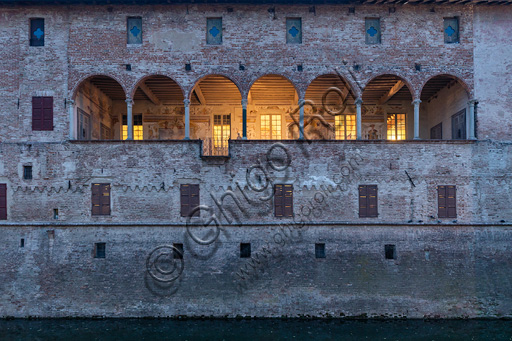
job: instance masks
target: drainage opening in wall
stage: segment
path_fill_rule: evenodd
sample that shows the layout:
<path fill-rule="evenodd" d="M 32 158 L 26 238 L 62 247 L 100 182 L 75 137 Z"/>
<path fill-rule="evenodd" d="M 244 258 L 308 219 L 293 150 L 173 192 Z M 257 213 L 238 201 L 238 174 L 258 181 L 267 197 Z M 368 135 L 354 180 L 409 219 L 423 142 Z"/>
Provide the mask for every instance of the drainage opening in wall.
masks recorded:
<path fill-rule="evenodd" d="M 21 238 L 20 243 L 20 247 L 24 248 L 23 247 L 25 246 L 25 242 L 24 238 Z"/>
<path fill-rule="evenodd" d="M 251 244 L 249 243 L 241 243 L 240 246 L 240 258 L 250 258 L 251 256 Z"/>
<path fill-rule="evenodd" d="M 95 243 L 94 246 L 94 258 L 105 258 L 106 252 L 106 243 Z"/>
<path fill-rule="evenodd" d="M 316 243 L 315 246 L 315 257 L 318 258 L 326 258 L 325 251 L 325 243 Z"/>
<path fill-rule="evenodd" d="M 393 244 L 386 244 L 385 247 L 385 259 L 396 259 L 396 246 Z"/>

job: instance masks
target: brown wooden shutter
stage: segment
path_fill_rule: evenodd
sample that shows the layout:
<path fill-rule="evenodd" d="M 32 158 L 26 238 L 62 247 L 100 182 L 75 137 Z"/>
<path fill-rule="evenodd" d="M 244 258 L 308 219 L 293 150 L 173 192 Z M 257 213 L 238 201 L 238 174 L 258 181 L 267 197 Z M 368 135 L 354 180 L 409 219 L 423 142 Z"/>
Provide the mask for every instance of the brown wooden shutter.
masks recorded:
<path fill-rule="evenodd" d="M 43 122 L 43 98 L 41 97 L 32 97 L 32 130 L 35 131 L 42 130 Z"/>
<path fill-rule="evenodd" d="M 369 216 L 368 215 L 368 202 L 367 197 L 368 195 L 367 190 L 367 186 L 363 185 L 359 185 L 359 216 L 360 218 Z"/>
<path fill-rule="evenodd" d="M 455 218 L 457 217 L 456 204 L 456 186 L 446 186 L 446 213 L 448 218 Z"/>
<path fill-rule="evenodd" d="M 195 208 L 200 205 L 199 186 L 198 184 L 193 185 L 187 184 L 182 184 L 180 187 L 181 214 L 182 217 L 188 217 L 191 212 Z M 200 211 L 196 210 L 193 216 L 196 217 L 200 217 Z"/>
<path fill-rule="evenodd" d="M 441 218 L 446 218 L 447 216 L 447 209 L 446 190 L 446 186 L 438 186 L 438 217 Z"/>
<path fill-rule="evenodd" d="M 32 130 L 37 131 L 46 130 L 53 131 L 53 97 L 32 97 Z"/>
<path fill-rule="evenodd" d="M 101 214 L 104 215 L 110 215 L 110 184 L 101 184 Z"/>
<path fill-rule="evenodd" d="M 42 130 L 46 130 L 50 131 L 53 130 L 53 97 L 43 97 L 43 101 L 42 122 Z"/>
<path fill-rule="evenodd" d="M 110 184 L 92 184 L 92 215 L 110 215 Z"/>
<path fill-rule="evenodd" d="M 7 188 L 6 184 L 0 184 L 0 220 L 6 220 L 7 218 Z"/>
<path fill-rule="evenodd" d="M 377 190 L 377 186 L 375 185 L 368 185 L 367 188 L 368 201 L 366 202 L 368 203 L 367 210 L 367 216 L 370 217 L 377 217 L 378 215 L 378 209 Z"/>
<path fill-rule="evenodd" d="M 293 217 L 293 185 L 284 185 L 284 189 L 283 204 L 284 204 L 283 209 L 283 216 L 288 217 Z"/>
<path fill-rule="evenodd" d="M 274 188 L 274 207 L 275 217 L 282 217 L 284 214 L 284 196 L 283 185 L 275 185 Z"/>

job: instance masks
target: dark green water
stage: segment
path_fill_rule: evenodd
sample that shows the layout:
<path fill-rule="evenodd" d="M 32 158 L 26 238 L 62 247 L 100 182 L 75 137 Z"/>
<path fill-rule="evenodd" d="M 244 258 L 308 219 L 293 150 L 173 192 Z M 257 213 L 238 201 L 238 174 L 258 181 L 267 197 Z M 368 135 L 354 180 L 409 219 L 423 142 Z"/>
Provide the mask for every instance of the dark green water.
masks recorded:
<path fill-rule="evenodd" d="M 225 320 L 157 320 L 112 319 L 108 320 L 0 320 L 0 340 L 7 340 L 129 340 L 295 340 L 473 340 L 512 340 L 512 321 L 494 320 L 455 320 L 451 321 L 391 320 L 387 321 L 363 320 Z"/>

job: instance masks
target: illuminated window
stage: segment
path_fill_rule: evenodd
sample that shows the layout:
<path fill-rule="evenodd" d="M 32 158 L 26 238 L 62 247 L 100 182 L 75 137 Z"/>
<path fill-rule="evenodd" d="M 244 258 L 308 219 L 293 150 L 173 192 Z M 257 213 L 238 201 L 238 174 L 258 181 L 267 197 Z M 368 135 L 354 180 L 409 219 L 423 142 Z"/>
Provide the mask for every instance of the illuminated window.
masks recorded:
<path fill-rule="evenodd" d="M 261 115 L 261 139 L 274 140 L 281 140 L 281 115 Z"/>
<path fill-rule="evenodd" d="M 387 114 L 387 140 L 406 140 L 405 121 L 405 114 Z"/>
<path fill-rule="evenodd" d="M 142 118 L 142 114 L 137 114 L 139 115 L 134 115 L 133 119 L 134 123 L 134 140 L 143 140 L 143 131 Z M 122 135 L 122 139 L 125 140 L 127 139 L 128 131 L 127 120 L 127 116 L 123 115 Z"/>
<path fill-rule="evenodd" d="M 213 130 L 214 138 L 214 143 L 215 155 L 228 155 L 228 141 L 230 138 L 230 115 L 214 115 L 214 132 Z"/>
<path fill-rule="evenodd" d="M 336 115 L 335 118 L 335 124 L 336 140 L 352 140 L 356 139 L 356 115 Z"/>

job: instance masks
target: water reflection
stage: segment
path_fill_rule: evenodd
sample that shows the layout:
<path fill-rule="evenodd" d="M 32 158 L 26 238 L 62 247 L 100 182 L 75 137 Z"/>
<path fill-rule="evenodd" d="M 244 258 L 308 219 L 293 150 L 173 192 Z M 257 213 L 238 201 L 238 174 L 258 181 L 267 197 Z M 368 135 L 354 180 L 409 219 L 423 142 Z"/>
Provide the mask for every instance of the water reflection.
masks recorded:
<path fill-rule="evenodd" d="M 73 320 L 0 320 L 0 340 L 63 340 L 70 339 L 74 341 L 83 340 L 146 340 L 161 339 L 184 340 L 426 340 L 512 340 L 512 321 L 498 320 L 450 320 L 446 321 L 394 320 L 381 321 L 377 320 L 272 320 L 268 319 L 256 320 L 178 320 L 156 319 L 145 320 L 135 319 Z"/>

